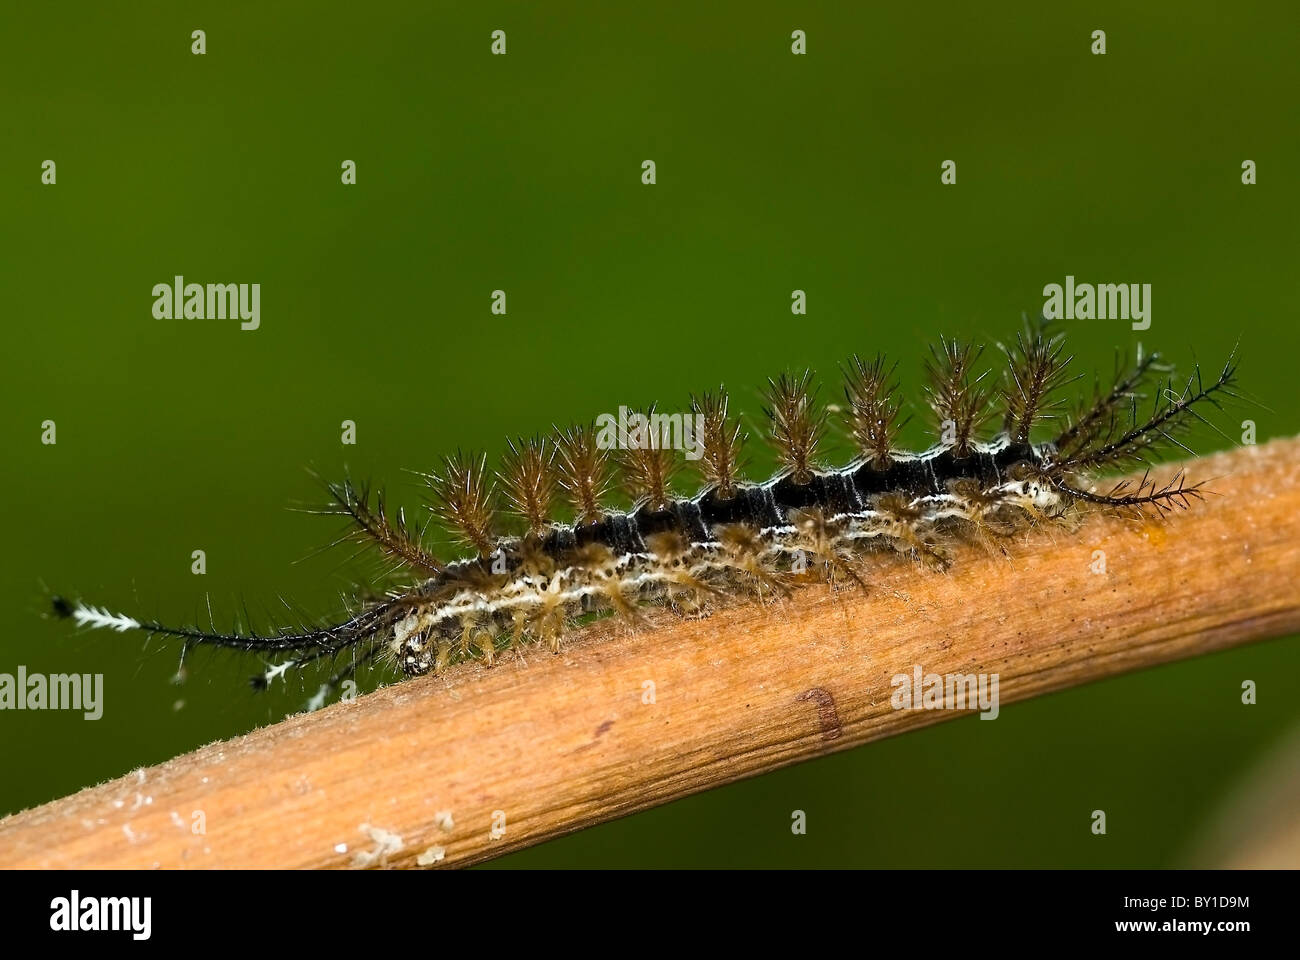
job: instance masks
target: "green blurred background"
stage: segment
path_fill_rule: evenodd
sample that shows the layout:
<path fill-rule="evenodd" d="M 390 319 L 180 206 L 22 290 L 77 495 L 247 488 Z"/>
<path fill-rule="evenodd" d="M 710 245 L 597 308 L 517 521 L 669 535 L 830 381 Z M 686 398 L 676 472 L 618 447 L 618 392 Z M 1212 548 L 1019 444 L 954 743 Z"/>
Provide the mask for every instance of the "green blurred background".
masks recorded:
<path fill-rule="evenodd" d="M 9 5 L 0 17 L 0 280 L 6 314 L 2 403 L 6 506 L 0 671 L 105 673 L 106 714 L 96 723 L 62 712 L 0 713 L 0 813 L 15 811 L 268 722 L 302 705 L 302 688 L 253 694 L 247 660 L 195 654 L 186 684 L 174 686 L 175 651 L 128 634 L 78 633 L 43 617 L 46 587 L 149 617 L 192 618 L 208 593 L 220 617 L 289 597 L 311 611 L 334 611 L 340 589 L 368 568 L 337 552 L 296 563 L 339 532 L 338 524 L 285 509 L 319 497 L 303 466 L 386 481 L 393 500 L 419 512 L 420 492 L 408 472 L 459 446 L 499 450 L 505 436 L 650 401 L 681 410 L 688 392 L 725 382 L 750 416 L 763 378 L 787 366 L 833 372 L 850 351 L 892 353 L 915 403 L 922 350 L 939 334 L 1002 338 L 1041 306 L 1043 284 L 1065 280 L 1153 283 L 1151 347 L 1217 364 L 1241 337 L 1244 384 L 1261 405 L 1228 413 L 1226 433 L 1254 418 L 1261 442 L 1299 430 L 1295 275 L 1300 144 L 1295 8 L 1279 3 L 846 4 L 224 3 Z M 1236 784 L 1300 719 L 1300 643 L 1276 640 L 1006 707 L 994 724 L 966 718 L 703 794 L 508 857 L 497 865 L 1161 866 L 1198 862 L 1197 846 Z M 262 329 L 242 333 L 236 321 L 154 320 L 151 287 L 181 273 L 194 282 L 260 282 Z M 1115 320 L 1069 323 L 1079 370 L 1109 372 L 1112 355 L 1140 336 Z M 1107 809 L 1109 835 L 1091 836 L 1088 813 Z M 1240 705 L 1241 680 L 1260 682 L 1259 705 Z M 791 317 L 791 290 L 807 290 L 808 317 Z M 507 31 L 508 55 L 489 56 L 491 30 Z M 791 836 L 791 810 L 808 812 L 809 834 Z M 505 289 L 509 314 L 491 316 L 489 295 Z M 357 446 L 340 445 L 342 420 L 358 423 Z M 1093 29 L 1107 31 L 1107 55 L 1089 54 Z M 790 54 L 793 29 L 807 31 L 808 55 Z M 958 184 L 940 185 L 940 163 L 956 160 Z M 191 55 L 191 30 L 206 30 L 207 55 Z M 1257 161 L 1259 185 L 1240 183 L 1244 159 Z M 44 419 L 57 421 L 57 446 L 39 443 Z M 195 548 L 207 551 L 207 576 L 189 572 Z M 357 185 L 340 184 L 342 161 L 357 162 Z M 644 159 L 657 162 L 657 185 L 639 182 Z M 45 159 L 57 161 L 57 185 L 40 184 Z M 1229 445 L 1208 433 L 1198 450 Z M 920 415 L 907 439 L 924 443 Z"/>

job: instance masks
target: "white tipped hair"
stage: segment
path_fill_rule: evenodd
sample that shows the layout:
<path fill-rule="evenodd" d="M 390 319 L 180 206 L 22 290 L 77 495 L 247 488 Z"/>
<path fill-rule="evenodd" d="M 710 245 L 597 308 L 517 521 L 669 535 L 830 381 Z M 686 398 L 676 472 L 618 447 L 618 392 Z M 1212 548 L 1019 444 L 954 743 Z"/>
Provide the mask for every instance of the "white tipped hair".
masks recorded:
<path fill-rule="evenodd" d="M 90 606 L 78 602 L 72 611 L 72 617 L 79 626 L 87 626 L 94 629 L 106 628 L 120 632 L 124 632 L 141 628 L 140 622 L 123 614 L 114 614 L 105 608 Z"/>

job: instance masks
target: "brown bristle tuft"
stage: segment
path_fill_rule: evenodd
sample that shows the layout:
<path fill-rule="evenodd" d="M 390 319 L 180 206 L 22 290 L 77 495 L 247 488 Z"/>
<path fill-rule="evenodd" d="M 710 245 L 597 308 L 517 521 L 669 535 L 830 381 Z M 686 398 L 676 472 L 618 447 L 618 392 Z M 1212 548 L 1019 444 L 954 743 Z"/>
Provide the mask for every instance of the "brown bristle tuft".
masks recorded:
<path fill-rule="evenodd" d="M 551 522 L 550 512 L 556 488 L 556 474 L 554 466 L 555 446 L 544 437 L 537 437 L 531 440 L 510 441 L 499 475 L 503 489 L 511 510 L 525 521 L 527 535 L 538 538 L 549 529 Z"/>
<path fill-rule="evenodd" d="M 583 524 L 599 522 L 604 512 L 601 503 L 609 491 L 610 477 L 608 452 L 598 446 L 595 424 L 574 426 L 558 434 L 556 445 L 559 456 L 559 482 L 568 495 L 574 509 L 576 522 Z"/>
<path fill-rule="evenodd" d="M 706 391 L 700 398 L 692 397 L 692 411 L 702 418 L 702 452 L 699 468 L 704 481 L 715 488 L 717 497 L 724 501 L 734 497 L 744 463 L 739 454 L 745 438 L 739 421 L 728 417 L 729 399 L 725 389 L 720 387 L 716 395 Z"/>
<path fill-rule="evenodd" d="M 931 384 L 926 388 L 931 406 L 938 418 L 940 438 L 950 440 L 955 456 L 969 456 L 978 431 L 990 415 L 990 391 L 985 382 L 986 372 L 973 377 L 973 369 L 983 352 L 984 347 L 943 338 L 938 349 L 931 347 L 931 358 L 926 361 L 926 372 Z"/>
<path fill-rule="evenodd" d="M 845 393 L 848 403 L 846 417 L 853 437 L 866 461 L 878 470 L 890 465 L 898 432 L 905 421 L 899 422 L 900 405 L 892 398 L 899 385 L 893 378 L 898 364 L 887 367 L 883 354 L 878 354 L 872 361 L 866 362 L 856 355 L 852 357 L 845 373 Z"/>
<path fill-rule="evenodd" d="M 411 526 L 407 521 L 404 510 L 398 509 L 395 519 L 389 519 L 384 490 L 377 490 L 375 497 L 375 506 L 371 508 L 371 490 L 368 484 L 354 485 L 350 478 L 346 478 L 340 483 L 324 483 L 333 500 L 320 512 L 348 516 L 353 522 L 353 528 L 347 536 L 352 541 L 377 544 L 385 555 L 414 569 L 430 575 L 437 575 L 444 567 L 443 563 L 428 552 L 421 542 L 421 531 Z"/>
<path fill-rule="evenodd" d="M 495 485 L 488 478 L 485 453 L 476 457 L 458 451 L 455 455 L 445 458 L 442 474 L 427 476 L 433 496 L 432 508 L 441 522 L 465 544 L 477 550 L 480 557 L 487 557 L 495 547 L 495 536 L 493 529 Z"/>
<path fill-rule="evenodd" d="M 1018 335 L 1014 347 L 1004 349 L 1009 361 L 1008 376 L 1001 393 L 1006 407 L 1003 428 L 1014 443 L 1029 443 L 1032 429 L 1040 420 L 1055 419 L 1054 411 L 1061 403 L 1050 395 L 1076 378 L 1066 378 L 1070 357 L 1063 357 L 1062 335 L 1047 337 L 1040 332 L 1028 335 Z"/>
<path fill-rule="evenodd" d="M 665 509 L 674 497 L 670 488 L 672 479 L 681 467 L 675 451 L 662 447 L 659 431 L 654 428 L 655 406 L 651 405 L 642 416 L 645 429 L 629 433 L 627 447 L 620 458 L 625 487 L 635 500 L 642 501 L 652 510 Z"/>
<path fill-rule="evenodd" d="M 815 390 L 812 386 L 811 370 L 800 375 L 784 374 L 775 379 L 769 379 L 765 398 L 768 404 L 764 411 L 771 420 L 771 441 L 777 451 L 781 463 L 789 472 L 795 483 L 805 484 L 811 481 L 817 447 L 825 432 L 827 415 L 825 410 L 814 409 Z"/>

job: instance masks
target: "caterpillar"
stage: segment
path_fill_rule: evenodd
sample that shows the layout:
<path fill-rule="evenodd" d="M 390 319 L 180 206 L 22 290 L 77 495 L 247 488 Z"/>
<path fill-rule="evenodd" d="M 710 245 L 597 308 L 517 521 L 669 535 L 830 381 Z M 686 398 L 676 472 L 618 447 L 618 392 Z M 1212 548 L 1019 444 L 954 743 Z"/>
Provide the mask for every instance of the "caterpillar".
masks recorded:
<path fill-rule="evenodd" d="M 333 668 L 307 706 L 317 708 L 363 665 L 375 663 L 410 677 L 440 672 L 466 659 L 492 664 L 508 651 L 536 642 L 555 652 L 581 617 L 608 612 L 635 619 L 647 603 L 699 617 L 731 598 L 783 596 L 812 575 L 856 588 L 867 588 L 870 565 L 894 554 L 927 567 L 946 568 L 954 542 L 971 539 L 993 547 L 1030 526 L 1071 523 L 1082 509 L 1161 515 L 1204 497 L 1204 482 L 1190 483 L 1181 471 L 1159 484 L 1149 474 L 1154 457 L 1171 448 L 1187 449 L 1179 437 L 1209 409 L 1236 395 L 1236 349 L 1213 382 L 1204 382 L 1199 367 L 1176 388 L 1171 369 L 1153 352 L 1118 364 L 1108 387 L 1096 380 L 1086 402 L 1063 414 L 1062 390 L 1074 382 L 1062 336 L 1040 323 L 1003 347 L 1007 366 L 999 379 L 980 369 L 984 347 L 942 337 L 925 362 L 925 396 L 939 441 L 921 453 L 899 449 L 898 435 L 908 418 L 898 398 L 897 364 L 854 356 L 842 367 L 844 404 L 820 405 L 812 373 L 782 374 L 767 382 L 764 412 L 779 468 L 767 481 L 744 479 L 746 433 L 731 411 L 725 388 L 691 397 L 690 409 L 699 428 L 699 490 L 689 497 L 673 492 L 684 458 L 650 434 L 613 449 L 591 421 L 509 444 L 498 470 L 489 470 L 486 454 L 455 453 L 426 475 L 430 511 L 466 550 L 461 558 L 444 562 L 424 545 L 424 530 L 386 507 L 384 493 L 349 480 L 325 483 L 329 502 L 317 512 L 345 517 L 349 527 L 341 538 L 374 547 L 408 583 L 361 600 L 341 622 L 260 632 L 163 625 L 55 595 L 53 611 L 83 627 L 139 631 L 180 641 L 182 661 L 193 646 L 228 647 L 278 659 L 253 681 L 256 688 L 315 663 Z M 819 454 L 835 416 L 858 451 L 843 467 L 827 467 Z M 1097 477 L 1146 464 L 1144 476 L 1098 489 Z M 618 472 L 632 503 L 626 510 L 608 506 Z M 559 501 L 568 501 L 568 520 L 557 519 Z"/>

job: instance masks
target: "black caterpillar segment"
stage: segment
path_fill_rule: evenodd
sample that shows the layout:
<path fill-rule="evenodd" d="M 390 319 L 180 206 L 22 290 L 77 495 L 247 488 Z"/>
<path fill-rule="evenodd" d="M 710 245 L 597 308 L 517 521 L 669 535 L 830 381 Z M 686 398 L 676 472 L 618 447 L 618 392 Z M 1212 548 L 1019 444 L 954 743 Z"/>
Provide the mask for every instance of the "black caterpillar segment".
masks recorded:
<path fill-rule="evenodd" d="M 390 521 L 381 495 L 347 481 L 326 486 L 332 500 L 323 512 L 349 518 L 345 539 L 370 544 L 413 580 L 334 625 L 259 635 L 161 625 L 56 597 L 55 611 L 87 627 L 134 630 L 176 638 L 187 650 L 194 645 L 233 647 L 282 658 L 255 680 L 263 686 L 290 671 L 326 661 L 334 666 L 310 703 L 316 707 L 363 663 L 387 662 L 408 676 L 436 672 L 467 658 L 493 663 L 504 650 L 535 641 L 557 651 L 567 630 L 584 614 L 609 611 L 634 619 L 641 604 L 656 604 L 693 616 L 738 598 L 782 595 L 812 576 L 864 586 L 873 557 L 899 553 L 931 567 L 947 565 L 952 542 L 969 539 L 997 550 L 1000 541 L 1034 525 L 1068 523 L 1084 507 L 1163 514 L 1201 497 L 1204 489 L 1179 475 L 1161 486 L 1146 478 L 1098 489 L 1094 480 L 1105 471 L 1146 463 L 1166 449 L 1184 449 L 1183 431 L 1234 394 L 1234 359 L 1208 384 L 1197 371 L 1177 390 L 1156 355 L 1141 356 L 1073 415 L 1061 417 L 1059 390 L 1072 381 L 1060 337 L 1039 330 L 1016 338 L 1000 385 L 977 368 L 983 349 L 944 339 L 927 362 L 927 394 L 938 442 L 921 454 L 900 450 L 896 437 L 903 424 L 892 365 L 853 357 L 845 370 L 845 408 L 820 407 L 811 374 L 783 375 L 769 381 L 765 407 L 780 470 L 761 484 L 742 477 L 744 434 L 729 412 L 725 390 L 692 399 L 701 487 L 689 497 L 671 490 L 683 460 L 653 429 L 612 436 L 593 422 L 557 431 L 555 437 L 512 440 L 498 472 L 489 471 L 486 456 L 457 453 L 427 476 L 433 515 L 472 553 L 450 563 L 435 557 L 400 511 Z M 842 468 L 827 466 L 818 453 L 836 412 L 859 454 Z M 626 511 L 606 505 L 616 466 L 633 503 Z M 561 493 L 569 500 L 571 520 L 555 519 L 554 502 Z M 1032 436 L 1057 419 L 1064 421 L 1045 438 Z M 659 417 L 652 406 L 638 422 L 649 427 Z M 979 435 L 990 421 L 1001 423 L 994 436 Z M 506 526 L 496 504 L 500 497 L 509 505 Z"/>

